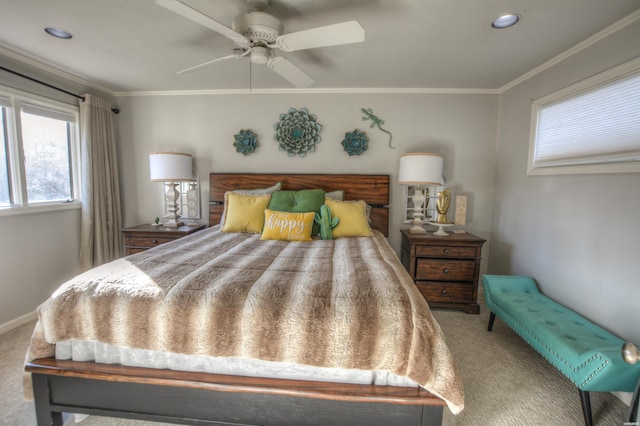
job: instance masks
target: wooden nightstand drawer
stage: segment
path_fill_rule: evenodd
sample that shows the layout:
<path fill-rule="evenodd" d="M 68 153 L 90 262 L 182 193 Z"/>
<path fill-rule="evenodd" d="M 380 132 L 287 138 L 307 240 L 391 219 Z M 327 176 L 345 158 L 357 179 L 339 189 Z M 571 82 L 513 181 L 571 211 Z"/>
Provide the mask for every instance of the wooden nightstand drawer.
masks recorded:
<path fill-rule="evenodd" d="M 479 314 L 479 307 L 477 300 L 477 295 L 481 256 L 481 251 L 485 240 L 471 234 L 450 234 L 446 236 L 437 236 L 432 233 L 415 234 L 402 230 L 402 251 L 401 255 L 402 263 L 411 276 L 419 290 L 431 307 L 449 307 L 461 309 L 468 313 Z"/>
<path fill-rule="evenodd" d="M 149 248 L 177 239 L 174 237 L 151 237 L 131 236 L 127 236 L 125 245 L 133 247 L 144 247 Z"/>
<path fill-rule="evenodd" d="M 126 255 L 135 254 L 165 243 L 172 241 L 201 230 L 205 228 L 206 225 L 173 227 L 155 226 L 148 224 L 143 224 L 122 229 L 125 245 Z"/>
<path fill-rule="evenodd" d="M 457 284 L 437 282 L 428 282 L 416 281 L 416 285 L 421 293 L 429 303 L 462 303 L 462 304 L 474 302 L 473 295 L 474 288 L 472 283 L 462 284 Z"/>
<path fill-rule="evenodd" d="M 466 247 L 446 246 L 416 246 L 416 256 L 432 257 L 439 258 L 464 258 L 475 259 L 478 255 L 476 247 Z"/>
<path fill-rule="evenodd" d="M 420 280 L 460 281 L 466 281 L 473 282 L 476 275 L 476 262 L 473 260 L 453 260 L 427 259 L 419 258 L 417 261 L 415 279 Z"/>

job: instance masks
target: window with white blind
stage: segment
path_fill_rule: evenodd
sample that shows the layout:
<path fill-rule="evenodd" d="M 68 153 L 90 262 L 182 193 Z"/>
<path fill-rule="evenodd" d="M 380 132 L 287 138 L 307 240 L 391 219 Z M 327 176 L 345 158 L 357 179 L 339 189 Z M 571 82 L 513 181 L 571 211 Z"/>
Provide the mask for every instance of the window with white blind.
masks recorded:
<path fill-rule="evenodd" d="M 45 206 L 50 209 L 65 204 L 77 204 L 79 189 L 78 108 L 16 90 L 0 86 L 0 214 L 12 214 L 12 212 L 24 212 L 26 208 L 36 207 L 40 209 Z"/>
<path fill-rule="evenodd" d="M 561 174 L 631 172 L 640 172 L 640 59 L 637 59 L 537 100 L 533 102 L 532 119 L 528 174 Z"/>

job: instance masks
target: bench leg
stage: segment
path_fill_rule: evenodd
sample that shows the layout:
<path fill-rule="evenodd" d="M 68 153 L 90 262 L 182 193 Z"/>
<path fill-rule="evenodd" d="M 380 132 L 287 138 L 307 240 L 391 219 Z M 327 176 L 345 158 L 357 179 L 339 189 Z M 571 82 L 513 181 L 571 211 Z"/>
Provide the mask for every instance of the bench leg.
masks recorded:
<path fill-rule="evenodd" d="M 585 391 L 579 390 L 582 407 L 585 424 L 585 426 L 592 426 L 592 421 L 591 406 L 589 392 Z"/>
<path fill-rule="evenodd" d="M 490 316 L 487 330 L 490 331 L 492 331 L 492 329 L 495 319 L 496 316 L 495 315 L 493 312 L 490 312 Z"/>
<path fill-rule="evenodd" d="M 640 420 L 640 413 L 639 409 L 640 399 L 640 380 L 639 378 L 631 403 L 631 407 L 629 413 L 629 418 L 628 422 L 631 424 L 636 423 Z"/>

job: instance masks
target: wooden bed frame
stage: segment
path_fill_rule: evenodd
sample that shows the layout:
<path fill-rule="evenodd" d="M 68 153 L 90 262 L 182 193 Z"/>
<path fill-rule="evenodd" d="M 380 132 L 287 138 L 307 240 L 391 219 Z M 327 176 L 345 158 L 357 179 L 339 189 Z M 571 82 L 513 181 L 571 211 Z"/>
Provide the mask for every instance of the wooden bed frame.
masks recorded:
<path fill-rule="evenodd" d="M 321 425 L 424 426 L 441 424 L 445 402 L 422 388 L 347 384 L 234 376 L 109 365 L 90 362 L 61 361 L 44 357 L 27 364 L 24 369 L 32 375 L 37 424 L 62 426 L 62 412 L 155 421 L 188 425 L 259 425 L 288 426 Z M 387 235 L 388 229 L 389 175 L 348 175 L 228 174 L 213 173 L 211 177 L 209 224 L 218 224 L 223 208 L 224 192 L 235 189 L 268 187 L 280 181 L 283 189 L 323 188 L 327 191 L 345 190 L 345 199 L 362 199 L 372 206 L 372 226 Z"/>
<path fill-rule="evenodd" d="M 224 208 L 224 192 L 241 189 L 266 188 L 274 185 L 279 182 L 282 190 L 322 189 L 328 192 L 340 190 L 344 191 L 344 200 L 363 200 L 372 207 L 370 216 L 372 228 L 377 229 L 388 237 L 389 203 L 389 175 L 330 174 L 257 174 L 235 173 L 210 173 L 210 189 L 209 226 L 219 225 Z"/>

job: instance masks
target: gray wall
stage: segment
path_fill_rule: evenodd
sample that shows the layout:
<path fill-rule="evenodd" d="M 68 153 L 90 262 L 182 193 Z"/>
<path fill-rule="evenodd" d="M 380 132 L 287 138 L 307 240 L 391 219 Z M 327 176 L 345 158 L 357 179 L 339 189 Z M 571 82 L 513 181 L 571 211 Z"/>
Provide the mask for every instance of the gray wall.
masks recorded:
<path fill-rule="evenodd" d="M 489 267 L 490 273 L 531 275 L 536 279 L 543 292 L 624 338 L 640 343 L 639 311 L 640 303 L 640 228 L 638 222 L 640 207 L 640 173 L 551 176 L 526 176 L 529 140 L 531 101 L 593 75 L 640 56 L 640 21 L 635 23 L 561 62 L 501 95 L 500 102 L 495 193 Z"/>
<path fill-rule="evenodd" d="M 0 268 L 2 272 L 0 280 L 0 331 L 10 328 L 30 319 L 37 306 L 47 298 L 59 285 L 79 272 L 80 222 L 80 209 L 68 209 L 59 211 L 0 216 Z M 72 81 L 59 74 L 50 73 L 0 54 L 0 62 L 5 67 L 79 94 L 90 93 L 105 97 L 113 102 L 114 99 L 87 85 Z M 0 71 L 0 84 L 74 105 L 79 105 L 76 98 L 51 89 L 4 71 Z"/>
<path fill-rule="evenodd" d="M 356 94 L 267 94 L 121 97 L 120 102 L 124 192 L 125 224 L 131 225 L 148 222 L 161 215 L 162 184 L 149 182 L 148 153 L 159 150 L 182 151 L 193 154 L 202 186 L 202 215 L 206 217 L 208 194 L 208 173 L 213 172 L 367 173 L 391 174 L 391 192 L 390 243 L 399 252 L 404 190 L 397 182 L 399 154 L 409 152 L 437 152 L 444 156 L 444 173 L 454 194 L 468 194 L 467 230 L 485 238 L 489 235 L 492 212 L 496 123 L 498 95 L 384 94 Z M 287 156 L 273 139 L 273 124 L 291 108 L 306 107 L 323 127 L 317 150 L 303 158 Z M 345 133 L 358 128 L 368 133 L 370 148 L 361 155 L 349 157 L 341 145 Z M 245 156 L 235 151 L 233 135 L 248 127 L 258 135 L 260 145 L 254 154 Z M 362 107 L 371 108 L 376 115 L 385 121 L 385 128 L 392 132 L 395 149 L 388 148 L 388 135 L 369 127 L 370 121 L 362 122 Z"/>

